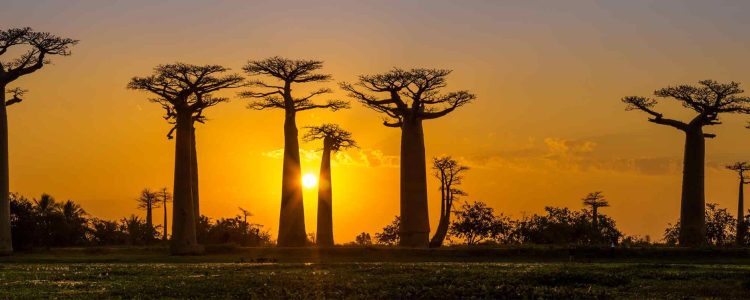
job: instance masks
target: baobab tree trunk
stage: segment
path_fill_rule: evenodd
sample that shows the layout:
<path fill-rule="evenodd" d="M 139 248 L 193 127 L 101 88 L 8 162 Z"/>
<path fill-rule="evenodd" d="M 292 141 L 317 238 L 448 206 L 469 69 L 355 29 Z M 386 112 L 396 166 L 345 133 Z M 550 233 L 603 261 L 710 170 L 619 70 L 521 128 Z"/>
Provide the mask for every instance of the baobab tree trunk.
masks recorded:
<path fill-rule="evenodd" d="M 706 243 L 705 226 L 705 205 L 704 182 L 705 139 L 701 127 L 686 129 L 686 138 L 683 168 L 683 175 L 681 205 L 679 241 L 680 245 L 689 247 L 702 245 Z"/>
<path fill-rule="evenodd" d="M 301 187 L 301 171 L 298 138 L 298 131 L 296 126 L 295 111 L 287 111 L 285 115 L 284 130 L 285 143 L 284 147 L 281 208 L 279 225 L 278 246 L 288 247 L 305 246 L 307 239 L 304 221 L 304 216 L 303 199 Z"/>
<path fill-rule="evenodd" d="M 173 255 L 200 254 L 203 248 L 197 243 L 196 234 L 196 223 L 194 214 L 191 184 L 191 142 L 192 138 L 191 127 L 192 117 L 190 112 L 177 111 L 177 129 L 175 145 L 175 166 L 173 200 L 173 213 L 172 236 L 170 250 Z"/>
<path fill-rule="evenodd" d="M 741 246 L 745 244 L 745 236 L 746 230 L 744 216 L 744 185 L 745 183 L 744 178 L 741 177 L 739 183 L 738 209 L 737 217 L 736 240 L 736 244 Z"/>
<path fill-rule="evenodd" d="M 421 119 L 406 117 L 403 122 L 402 128 L 401 145 L 400 182 L 400 213 L 401 217 L 400 236 L 400 246 L 411 247 L 428 247 L 429 237 L 429 224 L 427 198 L 426 166 L 425 157 L 424 137 Z"/>
<path fill-rule="evenodd" d="M 332 196 L 331 173 L 330 163 L 331 155 L 331 142 L 324 140 L 324 147 L 322 155 L 319 179 L 317 222 L 317 234 L 316 241 L 318 246 L 326 247 L 330 247 L 334 245 L 333 235 L 332 214 Z"/>
<path fill-rule="evenodd" d="M 13 253 L 10 216 L 9 188 L 8 133 L 8 127 L 7 112 L 5 104 L 5 84 L 0 85 L 0 255 L 9 255 Z"/>
<path fill-rule="evenodd" d="M 199 198 L 198 168 L 196 147 L 195 132 L 195 127 L 191 125 L 192 126 L 191 141 L 191 183 L 193 203 L 193 207 L 196 224 L 196 227 L 199 222 L 201 214 L 200 215 Z"/>

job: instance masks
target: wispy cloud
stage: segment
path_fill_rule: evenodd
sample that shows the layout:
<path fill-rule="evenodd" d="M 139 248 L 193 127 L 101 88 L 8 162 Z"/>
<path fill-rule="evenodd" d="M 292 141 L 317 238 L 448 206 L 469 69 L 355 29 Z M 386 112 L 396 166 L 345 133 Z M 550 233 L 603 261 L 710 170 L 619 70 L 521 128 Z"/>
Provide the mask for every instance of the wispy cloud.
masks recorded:
<path fill-rule="evenodd" d="M 395 155 L 385 155 L 382 151 L 375 149 L 354 149 L 352 150 L 337 152 L 333 155 L 332 164 L 342 166 L 369 167 L 395 168 L 399 166 L 399 157 Z M 310 149 L 300 149 L 300 159 L 304 162 L 309 162 L 320 161 L 322 153 L 320 150 Z M 281 159 L 283 155 L 283 148 L 269 151 L 262 153 L 263 156 L 275 159 Z"/>

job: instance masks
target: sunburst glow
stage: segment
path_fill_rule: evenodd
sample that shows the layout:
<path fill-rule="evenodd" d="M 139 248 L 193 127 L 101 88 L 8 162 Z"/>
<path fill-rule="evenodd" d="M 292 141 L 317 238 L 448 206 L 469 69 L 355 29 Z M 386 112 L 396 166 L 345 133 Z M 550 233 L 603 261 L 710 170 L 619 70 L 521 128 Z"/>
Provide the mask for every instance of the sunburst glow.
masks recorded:
<path fill-rule="evenodd" d="M 305 188 L 311 188 L 316 186 L 317 184 L 317 178 L 314 174 L 308 173 L 306 174 L 304 174 L 302 178 L 302 183 Z"/>

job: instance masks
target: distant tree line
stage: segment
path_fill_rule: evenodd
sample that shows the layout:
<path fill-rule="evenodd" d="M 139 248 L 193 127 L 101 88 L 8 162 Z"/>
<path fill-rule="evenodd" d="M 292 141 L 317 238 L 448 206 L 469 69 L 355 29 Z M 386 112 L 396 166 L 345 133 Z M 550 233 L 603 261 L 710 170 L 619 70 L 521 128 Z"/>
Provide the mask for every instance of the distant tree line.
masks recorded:
<path fill-rule="evenodd" d="M 43 194 L 38 198 L 29 199 L 16 193 L 11 193 L 9 198 L 13 246 L 18 250 L 27 250 L 35 248 L 90 246 L 155 245 L 164 243 L 164 227 L 160 225 L 154 226 L 148 219 L 149 213 L 145 219 L 134 215 L 118 220 L 105 220 L 90 216 L 80 205 L 70 200 L 60 202 L 48 194 Z M 236 244 L 242 246 L 263 246 L 273 244 L 270 234 L 262 229 L 262 225 L 249 223 L 241 216 L 220 219 L 213 221 L 202 215 L 198 227 L 198 240 L 204 244 Z M 142 193 L 142 197 L 138 199 L 138 204 L 142 205 L 144 200 L 152 197 L 146 193 Z"/>

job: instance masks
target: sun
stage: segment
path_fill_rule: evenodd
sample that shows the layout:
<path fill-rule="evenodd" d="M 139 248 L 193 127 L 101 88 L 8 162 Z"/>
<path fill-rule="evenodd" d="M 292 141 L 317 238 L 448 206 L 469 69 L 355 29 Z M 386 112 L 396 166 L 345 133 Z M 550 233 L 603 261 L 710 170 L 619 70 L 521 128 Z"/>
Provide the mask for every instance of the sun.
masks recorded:
<path fill-rule="evenodd" d="M 302 178 L 302 183 L 305 188 L 311 188 L 316 186 L 317 182 L 317 178 L 314 174 L 308 173 L 306 174 L 304 174 Z"/>

